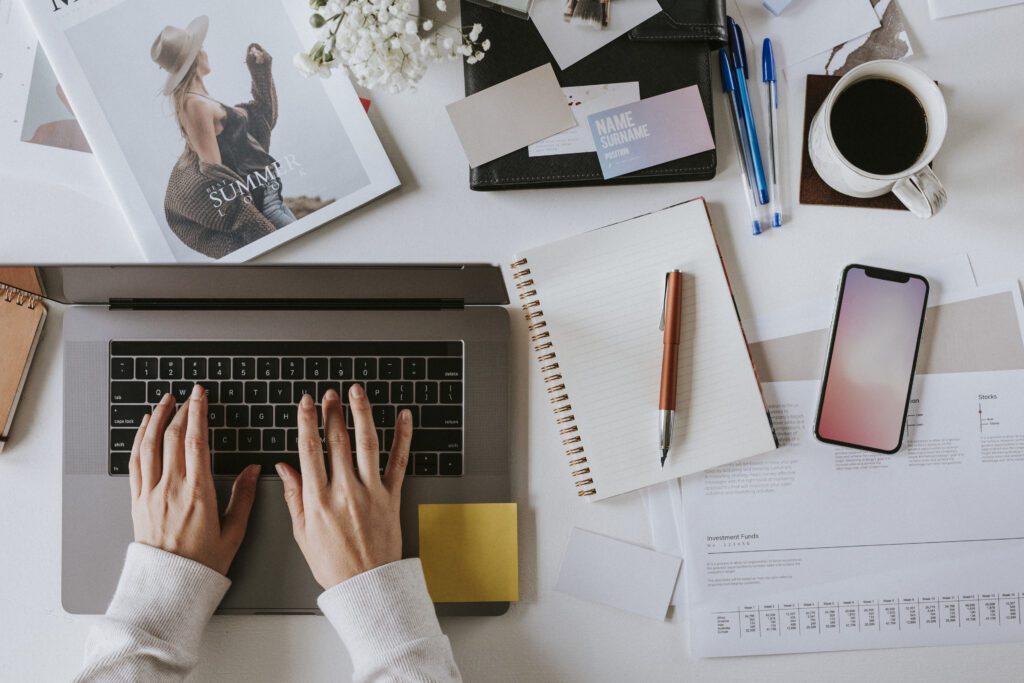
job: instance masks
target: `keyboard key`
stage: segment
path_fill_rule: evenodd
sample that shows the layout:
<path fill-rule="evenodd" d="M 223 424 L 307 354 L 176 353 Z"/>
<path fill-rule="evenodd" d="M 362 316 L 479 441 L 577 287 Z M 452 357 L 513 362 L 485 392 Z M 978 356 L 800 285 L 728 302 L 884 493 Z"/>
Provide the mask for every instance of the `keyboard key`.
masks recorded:
<path fill-rule="evenodd" d="M 435 380 L 445 380 L 462 379 L 462 358 L 431 358 L 428 362 L 428 378 Z"/>
<path fill-rule="evenodd" d="M 422 428 L 413 432 L 411 451 L 462 451 L 462 430 L 456 430 L 426 429 Z"/>
<path fill-rule="evenodd" d="M 261 468 L 260 476 L 276 476 L 275 463 L 282 462 L 288 464 L 297 471 L 300 469 L 298 456 L 294 454 L 276 453 L 272 454 L 264 453 L 219 453 L 214 456 L 213 463 L 213 474 L 218 475 L 236 475 L 240 473 L 248 466 L 252 464 L 259 464 Z"/>
<path fill-rule="evenodd" d="M 160 379 L 171 380 L 177 380 L 182 378 L 182 358 L 160 358 Z"/>
<path fill-rule="evenodd" d="M 111 450 L 116 451 L 131 451 L 137 430 L 135 429 L 111 429 Z"/>
<path fill-rule="evenodd" d="M 317 383 L 316 395 L 321 402 L 328 391 L 333 389 L 337 394 L 341 395 L 341 381 L 322 381 Z"/>
<path fill-rule="evenodd" d="M 243 383 L 232 381 L 230 382 L 222 382 L 220 386 L 220 402 L 225 404 L 244 403 Z"/>
<path fill-rule="evenodd" d="M 415 382 L 415 402 L 421 404 L 430 404 L 437 403 L 438 399 L 438 383 L 428 381 L 424 382 Z"/>
<path fill-rule="evenodd" d="M 267 382 L 259 381 L 251 381 L 245 383 L 245 401 L 251 404 L 262 404 L 268 402 L 268 386 Z"/>
<path fill-rule="evenodd" d="M 225 407 L 225 419 L 227 427 L 249 427 L 249 410 L 248 406 L 240 405 L 230 405 Z"/>
<path fill-rule="evenodd" d="M 214 432 L 213 446 L 214 450 L 224 452 L 229 451 L 233 451 L 237 449 L 237 432 L 233 429 L 216 429 Z"/>
<path fill-rule="evenodd" d="M 391 405 L 377 405 L 372 408 L 373 421 L 376 427 L 381 428 L 389 428 L 394 427 L 395 423 L 396 415 L 395 407 Z"/>
<path fill-rule="evenodd" d="M 406 468 L 406 476 L 410 476 L 415 474 L 414 469 L 414 458 L 411 453 L 407 461 Z"/>
<path fill-rule="evenodd" d="M 409 410 L 411 414 L 413 427 L 417 429 L 420 425 L 420 407 L 415 405 L 400 405 L 397 409 L 398 414 L 399 413 L 404 410 Z"/>
<path fill-rule="evenodd" d="M 287 451 L 294 453 L 298 452 L 298 429 L 288 429 L 286 435 L 286 443 Z"/>
<path fill-rule="evenodd" d="M 307 358 L 305 361 L 305 379 L 310 380 L 318 380 L 327 379 L 329 370 L 328 362 L 326 358 Z"/>
<path fill-rule="evenodd" d="M 316 384 L 313 382 L 293 382 L 293 394 L 292 401 L 295 403 L 299 403 L 304 395 L 309 394 L 316 400 Z"/>
<path fill-rule="evenodd" d="M 111 379 L 116 380 L 134 379 L 134 359 L 130 358 L 111 358 Z"/>
<path fill-rule="evenodd" d="M 257 377 L 262 380 L 277 380 L 280 375 L 280 362 L 278 358 L 259 358 L 257 361 Z"/>
<path fill-rule="evenodd" d="M 284 451 L 286 435 L 285 430 L 281 429 L 268 429 L 263 431 L 262 437 L 263 451 Z"/>
<path fill-rule="evenodd" d="M 151 413 L 151 407 L 148 405 L 123 405 L 115 404 L 111 406 L 111 427 L 131 427 L 136 428 L 140 426 L 144 416 Z"/>
<path fill-rule="evenodd" d="M 260 431 L 256 429 L 240 429 L 238 433 L 238 448 L 242 451 L 259 451 L 261 448 L 261 438 Z"/>
<path fill-rule="evenodd" d="M 135 358 L 135 377 L 138 379 L 158 379 L 158 363 L 156 358 Z"/>
<path fill-rule="evenodd" d="M 378 437 L 381 451 L 388 452 L 392 449 L 394 442 L 395 429 L 383 430 L 383 433 L 378 429 Z"/>
<path fill-rule="evenodd" d="M 354 372 L 356 380 L 368 380 L 377 378 L 377 358 L 356 358 L 354 362 Z"/>
<path fill-rule="evenodd" d="M 391 382 L 391 402 L 396 403 L 410 403 L 414 401 L 413 394 L 413 382 Z"/>
<path fill-rule="evenodd" d="M 232 378 L 236 380 L 249 380 L 255 377 L 255 358 L 234 358 L 232 364 Z"/>
<path fill-rule="evenodd" d="M 272 427 L 274 420 L 273 408 L 268 405 L 254 405 L 250 407 L 250 425 L 253 427 Z"/>
<path fill-rule="evenodd" d="M 387 382 L 368 382 L 365 388 L 366 394 L 371 404 L 380 404 L 389 402 L 389 390 Z"/>
<path fill-rule="evenodd" d="M 439 453 L 439 473 L 443 476 L 462 476 L 462 455 L 459 453 Z"/>
<path fill-rule="evenodd" d="M 421 424 L 426 428 L 462 427 L 462 410 L 461 406 L 423 406 L 421 412 Z"/>
<path fill-rule="evenodd" d="M 302 358 L 283 358 L 281 365 L 281 373 L 282 379 L 293 380 L 300 380 L 304 378 L 304 363 Z"/>
<path fill-rule="evenodd" d="M 152 381 L 147 383 L 147 402 L 154 404 L 159 403 L 163 396 L 170 391 L 170 383 L 163 381 Z"/>
<path fill-rule="evenodd" d="M 270 382 L 269 387 L 269 399 L 271 403 L 292 403 L 291 382 Z"/>
<path fill-rule="evenodd" d="M 142 403 L 146 402 L 146 386 L 145 382 L 112 381 L 111 384 L 111 402 L 116 403 Z"/>
<path fill-rule="evenodd" d="M 220 403 L 219 396 L 220 393 L 219 388 L 219 383 L 214 381 L 207 380 L 200 383 L 207 395 L 207 400 L 209 404 L 213 404 Z"/>
<path fill-rule="evenodd" d="M 297 418 L 295 405 L 281 405 L 275 407 L 275 413 L 274 426 L 281 428 L 293 428 L 297 426 Z"/>
<path fill-rule="evenodd" d="M 414 456 L 415 467 L 414 468 L 414 473 L 419 476 L 438 475 L 438 461 L 436 453 L 416 453 Z"/>
<path fill-rule="evenodd" d="M 455 403 L 461 403 L 463 396 L 461 382 L 452 382 L 448 381 L 440 383 L 440 399 L 442 403 L 450 404 Z"/>
<path fill-rule="evenodd" d="M 184 358 L 184 364 L 183 377 L 194 381 L 207 379 L 207 362 L 205 358 Z"/>
<path fill-rule="evenodd" d="M 381 358 L 379 362 L 379 378 L 387 380 L 396 380 L 401 379 L 401 375 L 402 367 L 400 358 Z"/>
<path fill-rule="evenodd" d="M 349 392 L 352 386 L 357 384 L 364 385 L 360 382 L 348 381 L 342 382 L 342 390 L 341 394 L 343 403 L 348 405 L 349 401 Z"/>
<path fill-rule="evenodd" d="M 426 378 L 426 361 L 422 358 L 406 358 L 403 362 L 403 379 L 410 380 L 418 380 Z"/>
<path fill-rule="evenodd" d="M 226 380 L 231 379 L 231 366 L 229 358 L 211 358 L 209 361 L 209 378 L 217 380 Z"/>
<path fill-rule="evenodd" d="M 175 398 L 176 402 L 181 403 L 190 397 L 192 391 L 195 383 L 188 381 L 177 381 L 171 383 L 171 391 Z"/>
<path fill-rule="evenodd" d="M 223 405 L 209 405 L 207 418 L 209 427 L 220 427 L 224 426 L 225 420 L 225 409 Z"/>
<path fill-rule="evenodd" d="M 347 380 L 352 378 L 353 374 L 353 362 L 351 358 L 330 358 L 330 378 L 334 380 Z"/>
<path fill-rule="evenodd" d="M 112 452 L 110 455 L 110 464 L 109 473 L 112 475 L 125 475 L 129 474 L 129 468 L 130 452 Z"/>

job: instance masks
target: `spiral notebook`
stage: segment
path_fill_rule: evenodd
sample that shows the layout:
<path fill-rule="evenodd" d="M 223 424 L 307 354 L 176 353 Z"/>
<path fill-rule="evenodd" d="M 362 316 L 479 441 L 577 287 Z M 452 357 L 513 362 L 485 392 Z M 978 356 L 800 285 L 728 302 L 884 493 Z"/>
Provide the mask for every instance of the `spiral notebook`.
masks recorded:
<path fill-rule="evenodd" d="M 37 295 L 0 282 L 0 417 L 0 451 L 2 451 L 7 439 L 14 415 L 37 344 L 46 314 L 46 309 Z M 19 280 L 24 279 L 22 274 L 12 272 L 32 269 L 2 269 L 0 277 L 11 279 L 4 274 L 19 276 Z M 27 287 L 27 282 L 18 282 Z"/>
<path fill-rule="evenodd" d="M 732 297 L 731 291 L 703 199 L 697 199 L 518 254 L 512 265 L 516 291 L 526 317 L 530 340 L 577 495 L 602 499 L 753 456 L 778 447 Z M 660 466 L 657 416 L 662 347 L 661 320 L 665 274 L 674 268 L 684 273 L 677 409 L 672 447 L 664 468 Z"/>

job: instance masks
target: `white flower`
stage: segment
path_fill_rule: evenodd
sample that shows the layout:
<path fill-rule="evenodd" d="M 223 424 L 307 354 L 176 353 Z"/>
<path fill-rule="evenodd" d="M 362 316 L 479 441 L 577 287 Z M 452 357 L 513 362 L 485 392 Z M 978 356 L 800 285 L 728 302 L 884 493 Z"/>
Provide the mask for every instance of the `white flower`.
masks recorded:
<path fill-rule="evenodd" d="M 422 28 L 426 31 L 430 31 L 433 27 L 433 21 L 428 19 L 423 22 Z"/>
<path fill-rule="evenodd" d="M 491 43 L 489 39 L 485 39 L 481 44 L 481 47 L 485 52 L 489 50 L 491 46 Z"/>
<path fill-rule="evenodd" d="M 447 12 L 447 8 L 446 1 L 444 0 L 437 0 L 436 5 L 437 9 L 443 12 Z"/>
<path fill-rule="evenodd" d="M 326 77 L 330 75 L 330 69 L 326 66 L 318 63 L 312 59 L 308 53 L 300 52 L 294 56 L 293 61 L 294 65 L 305 75 L 309 77 L 317 75 L 322 77 Z"/>
<path fill-rule="evenodd" d="M 471 42 L 475 42 L 478 40 L 483 28 L 482 24 L 474 23 L 469 34 L 469 39 Z"/>

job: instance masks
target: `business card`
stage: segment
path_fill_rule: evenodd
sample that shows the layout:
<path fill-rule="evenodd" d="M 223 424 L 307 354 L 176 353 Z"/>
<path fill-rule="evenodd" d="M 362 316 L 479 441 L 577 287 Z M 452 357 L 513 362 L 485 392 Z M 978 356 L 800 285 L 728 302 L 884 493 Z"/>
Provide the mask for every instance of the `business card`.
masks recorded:
<path fill-rule="evenodd" d="M 709 150 L 715 147 L 698 88 L 694 85 L 589 115 L 588 122 L 604 178 L 608 179 Z"/>
<path fill-rule="evenodd" d="M 528 156 L 533 157 L 580 153 L 592 153 L 596 151 L 587 121 L 589 115 L 618 106 L 635 102 L 640 99 L 639 82 L 629 82 L 563 87 L 562 91 L 566 98 L 567 105 L 578 125 L 533 144 L 528 147 Z"/>

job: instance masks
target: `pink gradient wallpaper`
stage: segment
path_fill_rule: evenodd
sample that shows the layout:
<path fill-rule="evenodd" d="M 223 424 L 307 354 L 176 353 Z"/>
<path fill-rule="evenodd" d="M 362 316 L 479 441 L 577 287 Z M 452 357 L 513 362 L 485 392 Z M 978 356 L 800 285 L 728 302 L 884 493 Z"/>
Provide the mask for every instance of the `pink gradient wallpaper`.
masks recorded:
<path fill-rule="evenodd" d="M 911 278 L 905 283 L 869 277 L 863 268 L 853 268 L 848 271 L 836 329 L 834 347 L 827 373 L 826 389 L 822 402 L 818 433 L 822 438 L 884 450 L 894 450 L 900 442 L 909 383 L 912 376 L 920 324 L 927 296 L 927 285 L 922 279 Z"/>

